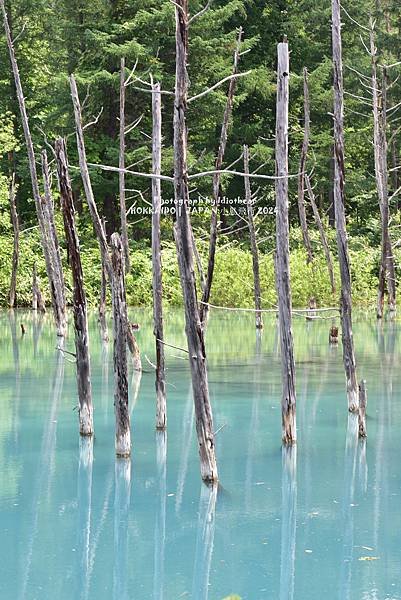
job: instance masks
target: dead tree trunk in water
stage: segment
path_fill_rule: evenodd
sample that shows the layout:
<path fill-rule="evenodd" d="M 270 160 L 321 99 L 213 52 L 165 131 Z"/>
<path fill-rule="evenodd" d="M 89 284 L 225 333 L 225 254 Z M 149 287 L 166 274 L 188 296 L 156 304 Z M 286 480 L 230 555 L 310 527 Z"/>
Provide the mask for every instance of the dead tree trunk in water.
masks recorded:
<path fill-rule="evenodd" d="M 361 380 L 359 387 L 359 403 L 358 422 L 359 438 L 367 438 L 366 423 L 366 415 L 367 399 L 366 380 Z"/>
<path fill-rule="evenodd" d="M 36 161 L 33 143 L 30 131 L 29 123 L 21 81 L 12 38 L 5 8 L 4 0 L 0 0 L 0 7 L 2 12 L 7 43 L 19 106 L 22 124 L 26 146 L 33 194 L 41 237 L 42 246 L 44 254 L 48 279 L 51 290 L 52 304 L 56 322 L 57 332 L 58 336 L 65 336 L 66 330 L 66 323 L 58 322 L 58 310 L 55 303 L 54 288 L 55 278 L 50 255 L 49 254 L 48 241 L 46 235 L 46 226 L 42 208 L 42 203 L 36 166 Z"/>
<path fill-rule="evenodd" d="M 252 258 L 253 268 L 254 288 L 255 317 L 256 329 L 263 329 L 263 323 L 261 309 L 261 294 L 260 281 L 259 262 L 258 249 L 255 230 L 251 188 L 249 176 L 249 151 L 248 146 L 244 145 L 243 149 L 244 161 L 244 171 L 245 175 L 244 179 L 245 191 L 245 197 L 247 209 L 248 224 L 250 236 Z"/>
<path fill-rule="evenodd" d="M 276 136 L 276 210 L 276 283 L 278 299 L 282 370 L 282 437 L 284 444 L 291 444 L 296 442 L 296 410 L 295 369 L 291 320 L 291 295 L 289 253 L 288 181 L 288 115 L 289 93 L 289 57 L 288 44 L 286 38 L 278 46 L 277 91 Z"/>
<path fill-rule="evenodd" d="M 71 93 L 74 110 L 76 129 L 77 146 L 81 176 L 83 183 L 88 206 L 100 248 L 102 260 L 106 267 L 108 277 L 111 287 L 113 280 L 113 270 L 110 256 L 104 229 L 98 213 L 90 178 L 86 156 L 86 152 L 83 132 L 81 108 L 78 92 L 74 76 L 72 74 L 70 78 Z M 141 365 L 139 349 L 127 316 L 126 329 L 126 337 L 129 348 L 133 357 L 133 366 L 135 370 L 141 370 Z"/>
<path fill-rule="evenodd" d="M 175 4 L 176 36 L 176 69 L 174 115 L 174 187 L 177 210 L 176 231 L 176 241 L 179 267 L 185 310 L 186 331 L 191 371 L 200 459 L 201 475 L 203 480 L 212 482 L 218 480 L 212 412 L 209 395 L 204 337 L 199 315 L 194 268 L 194 261 L 188 207 L 189 196 L 187 172 L 187 129 L 186 120 L 188 81 L 187 66 L 188 40 L 188 0 L 178 0 Z"/>
<path fill-rule="evenodd" d="M 345 213 L 345 197 L 344 193 L 345 177 L 344 154 L 344 129 L 343 124 L 344 116 L 342 53 L 340 6 L 339 0 L 332 0 L 332 40 L 333 62 L 334 92 L 334 195 L 336 230 L 341 280 L 341 318 L 344 368 L 345 368 L 348 408 L 351 413 L 357 411 L 359 403 L 352 329 L 352 310 L 351 281 Z"/>
<path fill-rule="evenodd" d="M 311 203 L 312 208 L 316 224 L 318 228 L 321 240 L 325 255 L 327 265 L 328 269 L 332 293 L 334 296 L 336 292 L 333 264 L 333 263 L 331 254 L 324 228 L 316 203 L 314 193 L 310 181 L 309 176 L 305 173 L 305 181 L 309 199 Z"/>
<path fill-rule="evenodd" d="M 220 181 L 221 175 L 217 173 L 213 175 L 213 191 L 209 243 L 209 248 L 208 265 L 205 283 L 202 295 L 202 301 L 200 305 L 200 317 L 202 325 L 205 324 L 207 316 L 214 270 L 217 239 L 218 217 L 220 194 Z M 234 76 L 230 81 L 228 90 L 226 103 L 221 131 L 218 151 L 215 163 L 215 171 L 221 170 L 227 143 L 229 123 L 232 112 L 233 102 L 237 80 Z M 240 55 L 240 49 L 243 31 L 241 26 L 238 35 L 237 45 L 234 54 L 234 58 L 232 74 L 237 74 Z"/>
<path fill-rule="evenodd" d="M 98 318 L 100 326 L 102 340 L 108 343 L 109 339 L 106 316 L 106 308 L 107 286 L 107 273 L 106 266 L 104 262 L 102 254 L 101 255 L 101 283 L 99 303 L 98 312 Z M 103 229 L 105 232 L 105 218 L 102 222 Z"/>
<path fill-rule="evenodd" d="M 43 298 L 39 285 L 37 276 L 36 263 L 35 261 L 33 266 L 32 287 L 32 310 L 38 310 L 43 313 L 47 312 L 46 311 L 45 304 Z"/>
<path fill-rule="evenodd" d="M 152 239 L 153 305 L 154 331 L 156 350 L 156 429 L 162 430 L 166 428 L 167 419 L 166 408 L 166 394 L 165 369 L 163 319 L 162 294 L 162 274 L 160 228 L 161 200 L 161 179 L 152 179 Z M 152 87 L 152 116 L 153 120 L 152 143 L 152 172 L 157 175 L 161 173 L 161 100 L 160 83 L 155 83 Z"/>
<path fill-rule="evenodd" d="M 127 361 L 127 314 L 124 269 L 124 257 L 122 245 L 119 234 L 115 233 L 111 235 L 112 266 L 113 276 L 112 285 L 113 307 L 114 351 L 113 350 L 115 386 L 114 400 L 116 424 L 115 445 L 117 456 L 126 457 L 130 457 L 131 449 L 130 418 L 128 404 L 128 384 Z"/>
<path fill-rule="evenodd" d="M 18 267 L 19 257 L 19 221 L 16 203 L 15 173 L 13 173 L 10 184 L 9 195 L 11 218 L 14 233 L 13 242 L 12 270 L 9 294 L 9 304 L 10 308 L 14 308 L 17 306 L 16 287 L 16 283 Z"/>
<path fill-rule="evenodd" d="M 302 233 L 304 245 L 307 253 L 307 259 L 309 263 L 313 260 L 313 256 L 307 223 L 305 205 L 305 174 L 310 136 L 310 106 L 309 99 L 308 76 L 306 66 L 303 70 L 304 107 L 304 137 L 301 152 L 301 156 L 299 168 L 298 187 L 298 205 L 299 217 Z"/>
<path fill-rule="evenodd" d="M 127 221 L 125 187 L 125 175 L 124 171 L 125 167 L 125 94 L 126 90 L 125 73 L 125 59 L 121 57 L 120 78 L 120 114 L 119 149 L 119 168 L 121 169 L 119 172 L 119 188 L 120 208 L 121 230 L 121 240 L 123 245 L 125 262 L 125 271 L 126 273 L 130 271 L 130 263 Z"/>
<path fill-rule="evenodd" d="M 68 161 L 65 141 L 59 137 L 55 143 L 56 160 L 65 232 L 68 249 L 73 281 L 73 308 L 76 356 L 77 382 L 79 402 L 79 430 L 81 435 L 88 436 L 93 435 L 93 413 L 91 383 L 90 363 L 89 340 L 86 297 L 84 287 L 79 240 L 75 223 L 75 212 L 68 168 Z"/>

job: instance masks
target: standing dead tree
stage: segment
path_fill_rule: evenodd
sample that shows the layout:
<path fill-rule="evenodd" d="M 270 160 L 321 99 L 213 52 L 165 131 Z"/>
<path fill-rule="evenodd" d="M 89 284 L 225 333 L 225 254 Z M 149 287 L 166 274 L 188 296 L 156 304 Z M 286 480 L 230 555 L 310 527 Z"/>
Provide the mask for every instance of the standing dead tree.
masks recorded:
<path fill-rule="evenodd" d="M 209 245 L 208 266 L 202 296 L 202 302 L 200 305 L 200 318 L 203 326 L 206 320 L 214 271 L 216 247 L 217 243 L 219 202 L 220 196 L 220 186 L 221 174 L 216 172 L 213 176 L 213 190 L 211 220 L 210 225 Z M 229 84 L 226 103 L 221 130 L 219 146 L 215 163 L 215 167 L 216 171 L 220 171 L 222 167 L 227 143 L 229 126 L 237 80 L 235 76 L 238 72 L 238 67 L 240 56 L 240 49 L 243 31 L 241 27 L 238 34 L 237 45 L 234 53 L 233 68 L 232 73 L 234 77 L 231 78 Z"/>
<path fill-rule="evenodd" d="M 306 67 L 304 67 L 303 72 L 304 107 L 304 135 L 299 168 L 298 187 L 298 210 L 304 245 L 307 253 L 307 259 L 309 263 L 313 260 L 313 256 L 307 223 L 305 205 L 305 179 L 304 172 L 305 174 L 308 153 L 310 140 L 310 104 L 309 97 L 308 74 Z"/>
<path fill-rule="evenodd" d="M 278 298 L 279 320 L 281 348 L 282 374 L 282 437 L 284 444 L 291 444 L 296 442 L 296 403 L 295 380 L 295 368 L 292 329 L 290 272 L 289 257 L 288 172 L 288 116 L 289 94 L 289 54 L 287 41 L 285 37 L 283 42 L 278 44 L 277 89 L 276 132 L 276 211 L 276 283 Z"/>
<path fill-rule="evenodd" d="M 127 214 L 126 207 L 125 184 L 125 135 L 126 131 L 125 120 L 125 95 L 127 82 L 125 76 L 125 59 L 121 57 L 120 76 L 120 103 L 119 108 L 120 112 L 119 123 L 120 127 L 119 134 L 119 191 L 120 209 L 121 231 L 121 240 L 124 248 L 125 270 L 126 273 L 130 271 L 129 244 L 128 239 Z"/>
<path fill-rule="evenodd" d="M 102 339 L 105 343 L 109 341 L 109 337 L 107 325 L 106 314 L 107 283 L 107 275 L 106 266 L 103 259 L 103 257 L 101 254 L 101 282 L 99 302 L 98 311 L 98 318 L 100 326 Z M 105 231 L 105 218 L 102 221 L 103 230 Z"/>
<path fill-rule="evenodd" d="M 186 330 L 192 381 L 202 480 L 210 482 L 217 481 L 218 477 L 217 469 L 212 412 L 209 395 L 204 337 L 199 315 L 194 268 L 191 228 L 188 209 L 189 203 L 189 196 L 187 166 L 187 126 L 186 122 L 188 83 L 187 63 L 188 51 L 188 0 L 178 0 L 175 4 L 176 36 L 176 67 L 174 117 L 174 189 L 177 212 L 175 228 L 179 269 L 184 301 Z"/>
<path fill-rule="evenodd" d="M 122 245 L 120 237 L 117 233 L 113 233 L 111 237 L 112 263 L 113 278 L 112 288 L 113 310 L 114 352 L 113 351 L 114 366 L 115 388 L 114 400 L 116 424 L 115 443 L 116 452 L 117 456 L 124 457 L 130 456 L 131 450 L 130 418 L 128 404 L 127 350 L 127 329 L 126 325 L 127 317 L 126 297 L 124 271 L 124 257 Z"/>
<path fill-rule="evenodd" d="M 38 310 L 43 313 L 46 312 L 45 304 L 43 298 L 40 288 L 37 276 L 36 262 L 35 261 L 33 266 L 32 285 L 32 308 L 34 311 Z"/>
<path fill-rule="evenodd" d="M 359 399 L 352 329 L 352 312 L 351 279 L 345 213 L 345 196 L 344 191 L 345 177 L 344 154 L 344 98 L 342 52 L 340 0 L 332 0 L 332 41 L 333 63 L 334 97 L 334 194 L 335 214 L 338 254 L 341 279 L 341 318 L 344 368 L 345 368 L 348 408 L 350 412 L 357 412 L 359 403 Z"/>
<path fill-rule="evenodd" d="M 55 141 L 55 148 L 58 178 L 60 189 L 64 226 L 73 281 L 73 307 L 76 355 L 77 382 L 79 402 L 79 430 L 81 435 L 88 436 L 93 435 L 93 413 L 90 364 L 89 337 L 87 315 L 87 306 L 84 285 L 80 251 L 80 245 L 75 223 L 75 211 L 68 167 L 68 161 L 65 141 L 60 138 Z"/>
<path fill-rule="evenodd" d="M 9 294 L 9 304 L 10 308 L 15 308 L 17 304 L 16 288 L 19 257 L 19 234 L 20 232 L 18 215 L 16 201 L 16 194 L 15 173 L 13 173 L 10 184 L 9 191 L 9 197 L 11 218 L 13 229 L 13 246 L 12 269 Z"/>
<path fill-rule="evenodd" d="M 244 145 L 243 149 L 244 163 L 244 171 L 245 175 L 244 179 L 245 191 L 245 196 L 247 211 L 247 217 L 250 237 L 253 269 L 254 287 L 255 317 L 256 329 L 263 329 L 263 323 L 261 309 L 261 289 L 260 282 L 259 259 L 255 228 L 254 222 L 253 203 L 249 173 L 249 150 L 247 145 Z"/>
<path fill-rule="evenodd" d="M 309 199 L 311 204 L 316 224 L 318 228 L 322 244 L 324 251 L 329 274 L 330 281 L 332 293 L 334 296 L 336 292 L 335 280 L 334 275 L 333 262 L 330 250 L 324 228 L 323 223 L 318 210 L 314 194 L 308 174 L 305 174 L 305 182 Z"/>
<path fill-rule="evenodd" d="M 382 318 L 383 314 L 385 289 L 387 285 L 389 311 L 394 313 L 396 309 L 396 295 L 395 272 L 393 250 L 389 230 L 390 213 L 389 208 L 388 162 L 387 157 L 388 152 L 387 133 L 387 71 L 383 68 L 383 74 L 381 90 L 377 74 L 377 48 L 375 42 L 375 22 L 371 17 L 369 34 L 370 42 L 370 52 L 372 73 L 371 78 L 371 86 L 373 119 L 374 123 L 373 134 L 375 173 L 381 220 L 381 251 L 377 303 L 377 317 Z"/>
<path fill-rule="evenodd" d="M 167 419 L 166 408 L 166 393 L 165 368 L 163 318 L 162 295 L 162 274 L 160 228 L 161 200 L 161 179 L 152 179 L 152 269 L 154 330 L 156 349 L 156 428 L 162 430 L 166 428 Z M 161 147 L 162 143 L 161 128 L 162 121 L 161 110 L 161 92 L 159 83 L 153 83 L 152 88 L 152 118 L 153 122 L 152 137 L 152 172 L 161 175 Z"/>
<path fill-rule="evenodd" d="M 36 159 L 25 102 L 19 71 L 12 38 L 5 7 L 4 0 L 0 0 L 0 7 L 2 12 L 7 43 L 14 80 L 26 145 L 33 194 L 39 226 L 43 251 L 46 265 L 46 269 L 50 287 L 53 310 L 55 318 L 57 331 L 57 335 L 64 337 L 66 333 L 66 320 L 59 317 L 62 313 L 61 301 L 57 294 L 58 287 L 56 279 L 55 271 L 48 237 L 46 233 L 46 223 L 42 208 L 42 202 L 36 165 Z"/>

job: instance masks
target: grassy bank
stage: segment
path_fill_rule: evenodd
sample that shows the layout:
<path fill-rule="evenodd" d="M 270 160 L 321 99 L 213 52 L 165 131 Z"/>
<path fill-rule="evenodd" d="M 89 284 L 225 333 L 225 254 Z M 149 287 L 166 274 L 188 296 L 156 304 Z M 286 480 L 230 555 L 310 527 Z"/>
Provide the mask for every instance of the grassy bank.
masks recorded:
<path fill-rule="evenodd" d="M 250 252 L 237 242 L 222 240 L 222 245 L 217 254 L 215 274 L 211 302 L 218 305 L 253 307 L 253 293 L 252 264 Z M 293 304 L 298 307 L 304 307 L 313 295 L 320 306 L 336 303 L 338 299 L 332 297 L 325 259 L 317 239 L 315 241 L 315 259 L 312 264 L 307 264 L 305 252 L 301 246 L 299 230 L 295 229 L 291 231 L 291 269 Z M 375 304 L 379 255 L 379 249 L 373 249 L 360 238 L 350 240 L 350 252 L 352 264 L 353 296 L 355 305 L 366 306 Z M 19 306 L 29 306 L 31 301 L 31 277 L 33 265 L 36 260 L 40 280 L 47 302 L 49 298 L 45 269 L 37 229 L 22 233 L 17 289 Z M 149 247 L 131 245 L 132 271 L 127 277 L 127 296 L 130 305 L 143 306 L 150 305 L 152 301 L 152 290 L 151 253 Z M 100 260 L 97 246 L 84 241 L 92 237 L 83 235 L 81 248 L 87 294 L 89 303 L 96 306 L 100 285 Z M 181 292 L 174 243 L 164 241 L 163 255 L 164 299 L 167 304 L 177 306 L 181 304 Z M 276 301 L 273 255 L 270 247 L 261 245 L 260 261 L 263 307 L 271 307 Z M 0 266 L 0 306 L 7 307 L 13 245 L 11 231 L 3 232 L 0 236 L 1 251 Z M 64 266 L 65 264 L 68 293 L 71 299 L 71 283 L 65 248 L 62 248 Z M 200 243 L 199 247 L 205 266 L 207 257 L 207 243 Z M 337 285 L 339 290 L 339 274 L 334 255 Z M 401 252 L 397 252 L 396 263 L 401 259 Z M 332 235 L 331 246 L 335 252 L 335 243 Z"/>

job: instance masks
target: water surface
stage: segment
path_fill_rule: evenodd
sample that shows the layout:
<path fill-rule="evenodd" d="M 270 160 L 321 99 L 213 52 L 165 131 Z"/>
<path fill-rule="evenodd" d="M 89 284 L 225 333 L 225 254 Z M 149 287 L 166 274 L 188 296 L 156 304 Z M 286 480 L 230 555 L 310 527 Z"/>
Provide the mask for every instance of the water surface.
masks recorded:
<path fill-rule="evenodd" d="M 112 347 L 101 344 L 96 318 L 92 315 L 90 331 L 96 433 L 93 450 L 79 439 L 74 365 L 55 350 L 56 342 L 50 314 L 42 318 L 27 312 L 0 312 L 0 597 L 5 600 L 138 599 L 172 600 L 178 598 L 220 600 L 232 592 L 244 599 L 319 600 L 323 597 L 342 600 L 401 600 L 400 506 L 401 496 L 401 430 L 399 322 L 377 323 L 374 318 L 358 314 L 354 328 L 359 375 L 368 381 L 368 443 L 358 443 L 347 415 L 341 349 L 328 347 L 329 319 L 308 322 L 298 316 L 294 321 L 298 406 L 298 446 L 289 452 L 281 451 L 280 364 L 276 318 L 268 315 L 261 338 L 256 337 L 252 316 L 221 312 L 212 313 L 207 336 L 210 388 L 214 414 L 218 462 L 221 485 L 217 494 L 200 482 L 189 373 L 185 353 L 167 348 L 168 380 L 168 435 L 155 435 L 154 375 L 144 356 L 154 361 L 151 312 L 133 309 L 131 317 L 142 324 L 137 338 L 142 350 L 145 373 L 130 376 L 133 450 L 132 462 L 114 460 L 114 433 Z M 181 311 L 169 311 L 166 316 L 166 340 L 176 346 L 186 346 Z M 68 338 L 66 347 L 73 352 L 73 337 Z M 26 326 L 26 336 L 21 336 L 21 322 Z"/>

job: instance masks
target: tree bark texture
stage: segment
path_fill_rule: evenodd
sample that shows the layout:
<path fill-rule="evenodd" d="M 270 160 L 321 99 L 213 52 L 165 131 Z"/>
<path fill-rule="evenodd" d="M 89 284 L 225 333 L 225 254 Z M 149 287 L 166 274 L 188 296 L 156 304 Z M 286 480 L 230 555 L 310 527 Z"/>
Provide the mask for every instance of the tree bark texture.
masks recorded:
<path fill-rule="evenodd" d="M 17 298 L 16 289 L 19 258 L 19 236 L 20 230 L 19 225 L 19 221 L 16 203 L 15 173 L 13 173 L 10 184 L 9 191 L 9 195 L 11 218 L 13 229 L 13 246 L 12 269 L 9 294 L 9 304 L 10 308 L 15 308 L 17 305 Z"/>
<path fill-rule="evenodd" d="M 121 57 L 120 78 L 120 102 L 119 106 L 120 114 L 119 147 L 119 168 L 121 169 L 119 172 L 119 189 L 120 209 L 121 231 L 121 239 L 124 251 L 125 267 L 125 271 L 126 273 L 130 271 L 130 263 L 126 206 L 125 183 L 125 174 L 123 170 L 125 167 L 125 98 L 126 94 L 125 71 L 125 59 Z"/>

